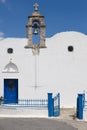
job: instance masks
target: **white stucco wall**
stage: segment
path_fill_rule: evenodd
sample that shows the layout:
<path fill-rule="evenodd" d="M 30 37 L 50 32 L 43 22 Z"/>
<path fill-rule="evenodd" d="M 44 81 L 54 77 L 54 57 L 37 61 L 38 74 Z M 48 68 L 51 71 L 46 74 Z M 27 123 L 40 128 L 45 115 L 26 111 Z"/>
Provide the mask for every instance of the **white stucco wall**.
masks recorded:
<path fill-rule="evenodd" d="M 76 32 L 64 32 L 54 35 L 53 37 L 49 38 L 46 39 L 46 44 L 47 48 L 45 49 L 40 49 L 40 54 L 35 57 L 32 53 L 32 49 L 25 49 L 24 47 L 27 43 L 27 39 L 21 38 L 7 38 L 3 40 L 0 41 L 0 92 L 0 96 L 4 95 L 3 94 L 3 90 L 4 86 L 3 81 L 4 78 L 18 78 L 19 80 L 19 86 L 18 90 L 19 94 L 19 98 L 47 98 L 47 93 L 51 91 L 54 95 L 58 92 L 60 92 L 61 96 L 61 107 L 75 107 L 76 105 L 76 101 L 77 93 L 85 91 L 87 91 L 87 36 L 83 34 Z M 2 73 L 3 70 L 6 64 L 8 64 L 10 60 L 10 58 L 12 58 L 12 62 L 16 64 L 19 70 L 19 73 Z M 37 63 L 37 88 L 33 87 L 35 86 L 35 59 Z M 74 47 L 74 51 L 69 53 L 67 48 L 70 44 Z M 14 52 L 13 54 L 8 54 L 7 52 L 7 48 L 13 48 Z"/>

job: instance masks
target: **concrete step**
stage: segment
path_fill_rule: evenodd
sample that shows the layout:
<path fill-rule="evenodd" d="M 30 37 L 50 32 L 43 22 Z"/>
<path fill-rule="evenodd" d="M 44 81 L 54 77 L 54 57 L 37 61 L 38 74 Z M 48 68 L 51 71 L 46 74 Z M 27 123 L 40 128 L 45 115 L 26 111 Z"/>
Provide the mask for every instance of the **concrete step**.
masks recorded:
<path fill-rule="evenodd" d="M 48 117 L 48 110 L 46 109 L 40 109 L 26 108 L 8 108 L 4 107 L 6 108 L 2 107 L 4 108 L 0 107 L 0 117 L 9 117 L 7 116 L 12 117 Z"/>

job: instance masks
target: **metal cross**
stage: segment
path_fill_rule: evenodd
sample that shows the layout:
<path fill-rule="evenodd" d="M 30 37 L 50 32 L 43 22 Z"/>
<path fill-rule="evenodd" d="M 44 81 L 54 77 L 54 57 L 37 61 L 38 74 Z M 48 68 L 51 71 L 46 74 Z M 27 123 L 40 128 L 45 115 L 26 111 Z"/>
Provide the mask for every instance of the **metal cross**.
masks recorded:
<path fill-rule="evenodd" d="M 39 5 L 36 3 L 32 6 L 34 6 L 34 10 L 37 11 L 38 11 L 38 9 Z"/>

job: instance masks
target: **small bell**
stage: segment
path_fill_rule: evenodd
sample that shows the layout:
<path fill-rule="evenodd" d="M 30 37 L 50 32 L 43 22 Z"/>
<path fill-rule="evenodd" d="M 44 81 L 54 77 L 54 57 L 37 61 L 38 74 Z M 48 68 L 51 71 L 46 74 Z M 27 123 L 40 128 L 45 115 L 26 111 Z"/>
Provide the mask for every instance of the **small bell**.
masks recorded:
<path fill-rule="evenodd" d="M 33 34 L 37 35 L 39 32 L 38 33 L 39 29 L 38 31 L 39 27 L 37 23 L 34 23 L 33 28 L 34 29 Z"/>
<path fill-rule="evenodd" d="M 34 28 L 34 30 L 33 34 L 37 35 L 38 33 L 38 29 L 36 28 Z"/>

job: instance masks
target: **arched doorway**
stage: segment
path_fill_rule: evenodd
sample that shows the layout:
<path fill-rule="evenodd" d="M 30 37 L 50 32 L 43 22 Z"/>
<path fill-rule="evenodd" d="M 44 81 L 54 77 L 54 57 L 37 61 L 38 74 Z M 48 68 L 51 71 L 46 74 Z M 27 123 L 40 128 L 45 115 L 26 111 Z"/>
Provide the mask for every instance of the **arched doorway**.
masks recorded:
<path fill-rule="evenodd" d="M 15 76 L 11 76 L 10 74 L 14 73 L 12 74 L 14 75 L 15 73 L 19 73 L 17 65 L 12 62 L 12 58 L 9 63 L 5 66 L 3 71 L 4 75 L 4 77 L 7 77 L 5 78 L 4 79 L 4 102 L 5 104 L 18 103 L 18 78 L 15 78 Z M 5 74 L 8 74 L 8 76 L 5 76 Z"/>

